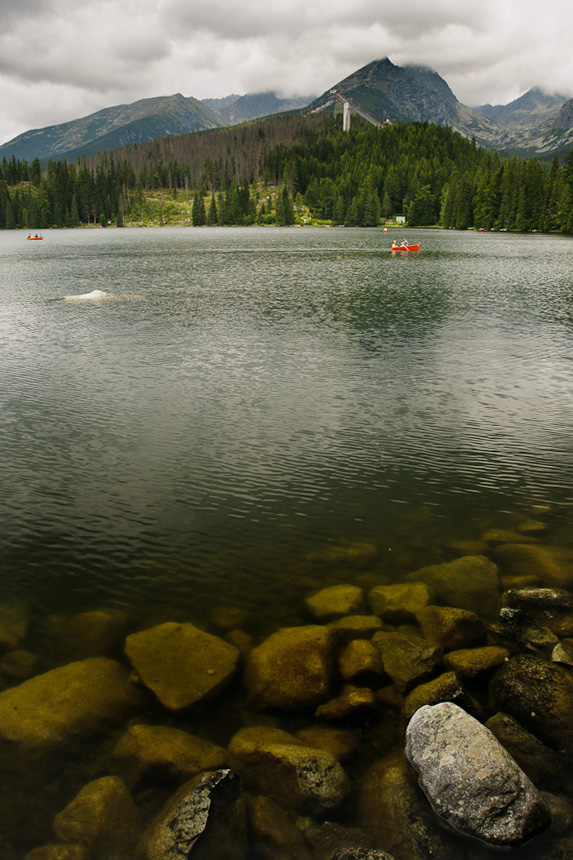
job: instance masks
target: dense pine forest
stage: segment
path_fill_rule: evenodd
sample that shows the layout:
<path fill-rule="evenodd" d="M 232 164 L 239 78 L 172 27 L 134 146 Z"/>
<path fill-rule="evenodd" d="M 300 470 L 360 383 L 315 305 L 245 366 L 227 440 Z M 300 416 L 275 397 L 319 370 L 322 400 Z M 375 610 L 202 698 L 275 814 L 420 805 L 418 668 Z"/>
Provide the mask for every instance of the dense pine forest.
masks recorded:
<path fill-rule="evenodd" d="M 88 225 L 115 226 L 156 224 L 229 225 L 319 223 L 372 228 L 403 215 L 410 226 L 440 226 L 445 228 L 573 233 L 573 149 L 561 165 L 557 159 L 546 165 L 535 159 L 505 158 L 499 153 L 483 149 L 449 129 L 424 123 L 395 124 L 378 129 L 356 119 L 350 133 L 343 132 L 338 121 L 320 116 L 285 116 L 229 129 L 197 133 L 139 144 L 72 164 L 65 161 L 42 163 L 2 159 L 0 166 L 0 228 L 39 229 Z"/>

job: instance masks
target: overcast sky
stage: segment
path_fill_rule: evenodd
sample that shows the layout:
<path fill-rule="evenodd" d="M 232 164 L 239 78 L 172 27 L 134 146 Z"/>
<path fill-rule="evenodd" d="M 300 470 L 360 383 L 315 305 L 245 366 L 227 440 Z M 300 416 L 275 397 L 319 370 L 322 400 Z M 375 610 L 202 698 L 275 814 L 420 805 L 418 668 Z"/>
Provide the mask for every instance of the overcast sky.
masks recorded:
<path fill-rule="evenodd" d="M 432 67 L 447 81 L 457 98 L 466 105 L 506 104 L 535 85 L 573 97 L 573 5 L 570 0 L 482 0 L 473 4 L 462 0 L 412 0 L 401 7 L 387 0 L 77 0 L 0 0 L 0 144 L 25 131 L 76 119 L 103 108 L 148 97 L 177 93 L 201 99 L 273 89 L 284 95 L 318 95 L 367 63 L 387 56 L 397 65 L 417 63 Z"/>

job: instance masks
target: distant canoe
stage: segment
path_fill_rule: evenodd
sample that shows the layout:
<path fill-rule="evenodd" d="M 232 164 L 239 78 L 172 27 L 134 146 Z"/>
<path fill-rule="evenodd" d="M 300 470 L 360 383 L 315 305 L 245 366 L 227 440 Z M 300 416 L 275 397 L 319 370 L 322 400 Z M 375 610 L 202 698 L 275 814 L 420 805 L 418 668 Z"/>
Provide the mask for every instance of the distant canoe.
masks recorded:
<path fill-rule="evenodd" d="M 405 246 L 395 246 L 391 248 L 392 251 L 413 252 L 419 250 L 421 246 L 421 243 Z"/>
<path fill-rule="evenodd" d="M 28 235 L 27 240 L 34 241 L 44 240 L 42 236 L 37 236 L 33 237 Z"/>

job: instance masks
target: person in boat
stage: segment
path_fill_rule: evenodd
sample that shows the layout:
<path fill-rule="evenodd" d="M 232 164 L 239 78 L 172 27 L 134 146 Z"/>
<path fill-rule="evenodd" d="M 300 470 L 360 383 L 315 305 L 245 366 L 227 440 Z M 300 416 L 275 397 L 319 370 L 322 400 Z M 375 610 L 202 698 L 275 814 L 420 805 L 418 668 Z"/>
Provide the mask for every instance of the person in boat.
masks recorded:
<path fill-rule="evenodd" d="M 405 237 L 402 243 L 402 246 L 407 248 L 409 245 L 408 241 Z"/>
<path fill-rule="evenodd" d="M 393 240 L 392 243 L 392 249 L 394 249 L 398 247 L 398 246 L 395 240 Z"/>

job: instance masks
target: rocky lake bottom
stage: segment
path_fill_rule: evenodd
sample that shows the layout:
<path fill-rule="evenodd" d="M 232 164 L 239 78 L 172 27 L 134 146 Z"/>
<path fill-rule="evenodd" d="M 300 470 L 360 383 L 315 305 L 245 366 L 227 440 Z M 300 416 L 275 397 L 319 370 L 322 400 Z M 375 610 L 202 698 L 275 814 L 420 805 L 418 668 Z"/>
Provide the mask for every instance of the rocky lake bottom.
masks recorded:
<path fill-rule="evenodd" d="M 167 860 L 178 858 L 261 860 L 408 860 L 431 857 L 484 860 L 504 848 L 515 858 L 541 857 L 557 860 L 573 857 L 573 547 L 563 540 L 563 530 L 552 532 L 550 507 L 534 506 L 484 520 L 482 533 L 434 546 L 429 564 L 419 566 L 420 555 L 397 551 L 391 562 L 375 543 L 343 543 L 310 553 L 288 572 L 292 617 L 221 601 L 200 619 L 180 605 L 140 614 L 99 606 L 69 614 L 43 613 L 25 600 L 7 600 L 0 605 L 1 680 L 0 705 L 0 859 L 5 860 Z"/>

